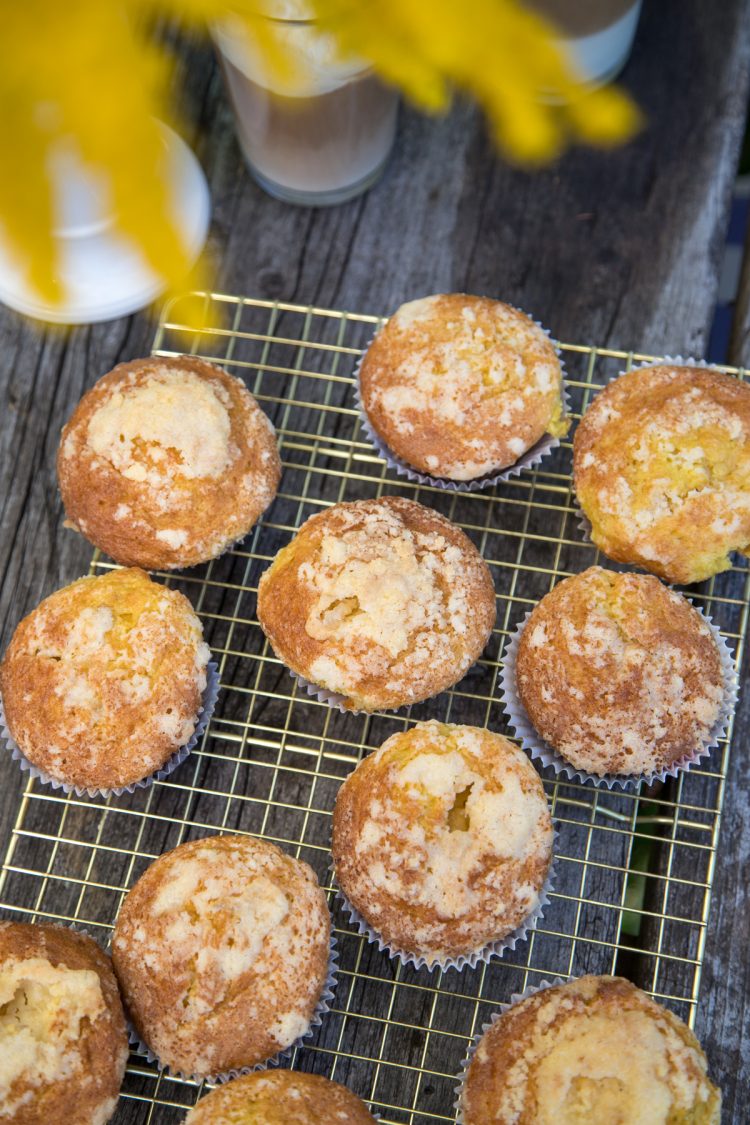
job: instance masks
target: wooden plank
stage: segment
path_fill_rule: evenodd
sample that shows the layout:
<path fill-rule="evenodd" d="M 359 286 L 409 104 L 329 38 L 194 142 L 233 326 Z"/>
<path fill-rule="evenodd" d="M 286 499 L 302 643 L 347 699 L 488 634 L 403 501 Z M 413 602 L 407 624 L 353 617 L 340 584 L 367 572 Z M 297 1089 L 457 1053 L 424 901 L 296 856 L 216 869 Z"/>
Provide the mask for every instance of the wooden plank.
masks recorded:
<path fill-rule="evenodd" d="M 404 110 L 397 149 L 382 181 L 368 196 L 342 207 L 318 212 L 287 207 L 268 198 L 247 178 L 233 135 L 229 111 L 210 52 L 205 46 L 183 45 L 186 98 L 197 151 L 209 176 L 214 204 L 212 244 L 220 263 L 219 286 L 229 291 L 384 314 L 407 298 L 441 290 L 462 289 L 503 297 L 539 316 L 561 339 L 701 355 L 710 326 L 731 188 L 747 100 L 750 24 L 747 0 L 729 0 L 719 9 L 696 0 L 670 5 L 646 2 L 635 53 L 623 79 L 645 111 L 649 126 L 635 143 L 615 153 L 573 152 L 547 171 L 531 175 L 511 170 L 493 154 L 477 112 L 462 103 L 445 120 L 431 121 Z M 4 645 L 18 620 L 45 595 L 83 572 L 91 552 L 82 539 L 64 530 L 53 468 L 58 431 L 84 388 L 117 362 L 147 352 L 154 325 L 144 316 L 62 334 L 40 332 L 6 311 L 0 315 L 0 477 L 4 487 L 0 527 L 0 619 Z M 748 937 L 740 922 L 743 890 L 735 863 L 718 866 L 700 1032 L 708 1044 L 712 1072 L 722 1076 L 730 1117 L 741 1120 L 733 1092 L 739 1065 L 739 996 L 747 995 L 747 970 L 739 964 Z M 0 855 L 4 850 L 22 786 L 14 764 L 0 762 Z M 728 786 L 725 840 L 740 839 L 742 808 L 738 784 Z M 119 1124 L 150 1121 L 147 1106 L 123 1100 L 115 1120 Z M 404 1035 L 404 1058 L 418 1056 L 421 1040 Z M 167 829 L 148 842 L 154 852 L 173 843 Z M 378 1086 L 385 1099 L 397 1089 L 399 1074 Z M 365 1064 L 351 1065 L 352 1081 L 368 1082 Z M 377 1047 L 377 1031 L 362 1030 L 362 1044 Z M 89 817 L 81 811 L 72 827 L 86 833 Z M 167 1109 L 152 1118 L 168 1125 L 177 1118 Z M 54 832 L 60 815 L 50 806 L 46 820 Z M 440 1112 L 441 1089 L 434 1091 L 434 1112 Z M 605 877 L 588 893 L 604 894 Z M 415 1023 L 429 1014 L 420 1009 L 412 1013 Z M 125 869 L 114 864 L 112 883 Z M 370 994 L 352 1002 L 377 1003 Z"/>
<path fill-rule="evenodd" d="M 726 782 L 725 806 L 720 835 L 711 909 L 711 921 L 707 936 L 702 987 L 702 1005 L 697 1030 L 703 1040 L 724 1093 L 724 1112 L 727 1121 L 743 1121 L 747 1113 L 743 1081 L 735 1078 L 750 1073 L 750 1040 L 746 1031 L 750 1017 L 750 967 L 746 954 L 750 941 L 750 891 L 745 874 L 750 867 L 750 756 L 747 749 L 750 738 L 750 694 L 746 689 L 750 672 L 750 650 L 746 650 L 740 673 L 741 696 L 735 722 L 734 751 L 730 758 Z M 741 367 L 750 367 L 750 229 L 746 237 L 740 284 L 734 312 L 728 363 Z"/>

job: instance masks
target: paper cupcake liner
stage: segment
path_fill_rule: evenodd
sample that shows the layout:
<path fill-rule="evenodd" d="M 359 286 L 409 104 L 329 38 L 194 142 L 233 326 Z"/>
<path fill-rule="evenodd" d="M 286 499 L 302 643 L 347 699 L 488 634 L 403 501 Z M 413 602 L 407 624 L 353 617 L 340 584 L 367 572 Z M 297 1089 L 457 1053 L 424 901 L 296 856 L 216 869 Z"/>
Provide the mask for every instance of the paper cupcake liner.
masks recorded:
<path fill-rule="evenodd" d="M 276 1054 L 251 1066 L 233 1069 L 208 1076 L 196 1076 L 175 1070 L 161 1063 L 158 1057 L 139 1035 L 132 1022 L 128 1021 L 129 1042 L 135 1053 L 144 1056 L 150 1064 L 155 1064 L 162 1072 L 184 1081 L 199 1084 L 203 1082 L 218 1084 L 278 1065 L 289 1057 L 296 1048 L 304 1046 L 304 1042 L 322 1022 L 324 1015 L 330 1011 L 330 1004 L 334 997 L 337 981 L 338 956 L 335 937 L 331 936 L 330 940 L 328 972 L 323 988 L 307 1030 L 287 1047 Z"/>
<path fill-rule="evenodd" d="M 117 796 L 150 786 L 156 780 L 162 780 L 174 771 L 189 756 L 206 729 L 214 710 L 220 689 L 220 684 L 217 664 L 209 661 L 206 671 L 207 682 L 203 694 L 195 729 L 189 741 L 175 752 L 159 770 L 126 786 L 107 788 L 90 788 L 71 784 L 52 777 L 28 760 L 13 738 L 8 728 L 2 702 L 0 697 L 0 738 L 4 739 L 11 752 L 12 759 L 17 761 L 21 770 L 42 783 L 78 796 L 101 797 Z"/>
<path fill-rule="evenodd" d="M 377 708 L 376 712 L 371 712 L 345 706 L 348 697 L 340 693 L 333 692 L 309 681 L 297 673 L 287 668 L 290 676 L 312 697 L 345 714 L 355 715 L 360 714 L 371 714 L 394 713 L 414 704 L 406 703 L 394 708 Z"/>
<path fill-rule="evenodd" d="M 518 927 L 503 939 L 492 942 L 469 954 L 435 960 L 429 966 L 425 957 L 394 948 L 383 940 L 381 936 L 352 905 L 336 881 L 334 868 L 331 869 L 336 890 L 336 897 L 360 935 L 366 937 L 368 943 L 376 944 L 379 952 L 386 952 L 390 958 L 399 960 L 403 966 L 411 965 L 416 969 L 426 968 L 430 972 L 436 969 L 443 971 L 454 969 L 460 971 L 466 967 L 474 968 L 481 963 L 489 963 L 494 957 L 501 958 L 507 950 L 515 950 L 517 944 L 527 940 L 529 935 L 543 918 L 545 909 L 549 904 L 554 885 L 556 861 L 554 854 L 557 842 L 557 832 L 555 831 L 553 841 L 553 853 L 549 868 L 535 907 Z"/>
<path fill-rule="evenodd" d="M 724 680 L 724 696 L 718 716 L 708 736 L 699 748 L 661 770 L 632 776 L 615 774 L 597 775 L 578 769 L 553 748 L 538 734 L 517 692 L 516 668 L 518 647 L 521 636 L 532 611 L 528 611 L 507 642 L 503 657 L 501 676 L 501 700 L 511 729 L 525 750 L 543 766 L 552 768 L 555 773 L 583 783 L 590 782 L 596 786 L 612 789 L 617 786 L 623 789 L 636 788 L 641 784 L 652 785 L 657 781 L 665 782 L 668 777 L 677 777 L 680 772 L 686 772 L 710 754 L 724 736 L 738 697 L 738 679 L 732 651 L 712 619 L 697 606 L 693 606 L 710 629 L 718 648 Z M 692 599 L 686 598 L 692 606 Z"/>
<path fill-rule="evenodd" d="M 573 496 L 574 512 L 577 524 L 579 529 L 582 533 L 584 540 L 606 555 L 606 553 L 594 543 L 593 536 L 593 529 L 590 521 L 583 510 L 577 496 L 574 492 Z"/>
<path fill-rule="evenodd" d="M 592 399 L 590 405 L 606 387 L 623 375 L 636 371 L 665 366 L 690 366 L 713 370 L 722 370 L 721 365 L 711 364 L 704 360 L 697 360 L 691 357 L 666 356 L 656 361 L 650 361 L 619 372 L 611 377 L 604 386 L 598 389 L 596 394 Z M 575 510 L 576 522 L 583 535 L 584 540 L 606 555 L 605 551 L 594 543 L 591 523 L 580 504 L 573 484 L 573 498 Z M 636 564 L 632 564 L 641 570 L 648 569 Z"/>
<path fill-rule="evenodd" d="M 482 477 L 467 481 L 458 481 L 447 478 L 434 477 L 419 471 L 394 453 L 376 432 L 370 422 L 361 399 L 360 386 L 360 370 L 367 352 L 374 341 L 377 332 L 370 340 L 356 366 L 354 374 L 354 397 L 362 429 L 377 453 L 396 473 L 416 483 L 451 492 L 463 493 L 484 490 L 518 475 L 525 470 L 533 468 L 560 445 L 561 438 L 545 434 L 511 465 L 498 472 L 491 472 Z M 539 321 L 533 320 L 534 325 L 543 331 L 553 345 L 561 367 L 562 379 L 561 394 L 565 416 L 570 416 L 571 404 L 566 384 L 566 369 L 561 350 L 548 331 Z"/>
<path fill-rule="evenodd" d="M 471 1062 L 481 1039 L 500 1017 L 506 1013 L 510 1008 L 536 994 L 549 988 L 568 983 L 570 978 L 556 977 L 551 981 L 543 980 L 536 985 L 530 985 L 521 993 L 513 993 L 509 1002 L 498 1003 L 498 1010 L 491 1015 L 489 1021 L 485 1022 L 475 1036 L 462 1062 L 455 1091 L 456 1095 L 453 1107 L 456 1112 L 457 1125 L 465 1125 L 462 1108 L 462 1099 L 463 1089 Z"/>

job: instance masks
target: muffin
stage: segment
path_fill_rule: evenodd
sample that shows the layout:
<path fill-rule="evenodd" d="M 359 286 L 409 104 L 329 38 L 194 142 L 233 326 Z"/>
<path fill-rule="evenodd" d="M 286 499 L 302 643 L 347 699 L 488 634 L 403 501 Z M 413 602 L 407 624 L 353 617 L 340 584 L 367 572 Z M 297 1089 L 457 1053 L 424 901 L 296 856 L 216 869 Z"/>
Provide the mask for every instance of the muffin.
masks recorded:
<path fill-rule="evenodd" d="M 332 853 L 337 878 L 344 895 L 392 952 L 423 959 L 428 966 L 474 955 L 489 944 L 507 938 L 537 910 L 552 858 L 553 828 L 540 778 L 524 753 L 502 736 L 485 729 L 429 721 L 391 736 L 380 749 L 365 759 L 340 788 L 334 811 Z"/>
<path fill-rule="evenodd" d="M 708 742 L 720 714 L 725 696 L 724 671 L 717 641 L 705 620 L 686 599 L 649 575 L 615 573 L 595 566 L 558 584 L 532 611 L 519 641 L 516 664 L 517 691 L 523 705 L 540 736 L 577 769 L 599 776 L 653 774 L 697 753 Z"/>
<path fill-rule="evenodd" d="M 513 1005 L 482 1035 L 467 1072 L 460 1102 L 465 1125 L 604 1125 L 720 1125 L 721 1092 L 708 1080 L 706 1058 L 696 1038 L 683 1022 L 629 982 L 619 977 L 585 976 L 568 983 L 544 989 Z"/>
<path fill-rule="evenodd" d="M 374 1120 L 362 1101 L 344 1086 L 318 1075 L 286 1070 L 260 1072 L 242 1077 L 216 1089 L 200 1101 L 187 1115 L 184 1125 L 293 1125 L 320 1125 L 338 1122 L 342 1125 L 372 1125 Z"/>
<path fill-rule="evenodd" d="M 187 1076 L 202 1078 L 261 1063 L 293 1044 L 308 1031 L 320 1004 L 329 971 L 330 920 L 325 897 L 311 868 L 268 842 L 244 836 L 224 835 L 187 842 L 159 857 L 138 880 L 125 899 L 116 922 L 112 944 L 113 961 L 128 1012 L 139 1036 L 164 1065 Z"/>
<path fill-rule="evenodd" d="M 60 489 L 69 525 L 121 564 L 152 569 L 182 568 L 213 559 L 246 535 L 276 495 L 281 469 L 273 427 L 243 382 L 214 365 L 192 356 L 149 357 L 118 365 L 85 394 L 62 433 L 57 462 Z"/>
<path fill-rule="evenodd" d="M 128 1056 L 127 1035 L 119 993 L 109 959 L 89 936 L 58 926 L 0 922 L 0 1119 L 19 1125 L 104 1125 L 114 1114 Z"/>
<path fill-rule="evenodd" d="M 188 600 L 181 594 L 153 581 L 140 569 L 127 569 L 79 580 L 49 596 L 19 624 L 0 665 L 0 688 L 9 732 L 29 762 L 57 782 L 88 789 L 122 788 L 145 778 L 164 765 L 193 735 L 206 684 L 206 669 L 210 651 L 202 639 L 202 627 Z"/>
<path fill-rule="evenodd" d="M 556 351 L 546 332 L 520 311 L 493 299 L 459 294 L 426 297 L 401 306 L 378 333 L 361 362 L 359 381 L 361 402 L 370 425 L 389 450 L 408 465 L 433 477 L 467 482 L 507 468 L 548 433 L 558 438 L 566 433 L 569 425 L 562 403 L 562 372 Z"/>
<path fill-rule="evenodd" d="M 578 500 L 590 522 L 593 542 L 613 559 L 642 566 L 672 583 L 696 583 L 730 567 L 730 552 L 748 553 L 750 541 L 750 388 L 732 376 L 704 368 L 664 365 L 630 371 L 609 384 L 594 400 L 577 429 L 574 440 L 574 483 Z"/>
<path fill-rule="evenodd" d="M 415 502 L 394 497 L 338 504 L 310 518 L 261 578 L 258 599 L 258 619 L 277 656 L 296 674 L 342 697 L 344 708 L 365 711 L 397 707 L 426 699 L 456 683 L 480 655 L 490 635 L 496 616 L 494 586 L 488 567 L 468 537 L 447 519 Z"/>

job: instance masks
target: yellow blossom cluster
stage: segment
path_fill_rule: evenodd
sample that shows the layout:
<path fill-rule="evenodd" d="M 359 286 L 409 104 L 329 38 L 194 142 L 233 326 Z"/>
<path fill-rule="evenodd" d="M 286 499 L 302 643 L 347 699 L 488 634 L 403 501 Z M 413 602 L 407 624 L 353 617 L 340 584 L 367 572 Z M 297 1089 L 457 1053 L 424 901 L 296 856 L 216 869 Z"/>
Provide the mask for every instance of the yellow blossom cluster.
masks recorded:
<path fill-rule="evenodd" d="M 533 165 L 553 160 L 570 139 L 603 146 L 618 144 L 630 138 L 638 128 L 639 113 L 628 97 L 614 87 L 587 90 L 573 71 L 549 24 L 517 0 L 363 0 L 314 0 L 320 20 L 328 26 L 345 51 L 366 56 L 384 78 L 402 89 L 411 100 L 431 112 L 447 109 L 453 89 L 468 91 L 485 110 L 501 150 L 514 162 Z"/>
<path fill-rule="evenodd" d="M 240 14 L 273 69 L 290 66 L 274 36 L 274 25 L 258 7 L 259 0 L 31 0 L 4 5 L 0 55 L 0 100 L 4 118 L 0 141 L 0 236 L 25 270 L 31 286 L 49 300 L 61 297 L 56 275 L 52 170 L 61 152 L 71 152 L 105 184 L 107 205 L 121 234 L 135 243 L 171 293 L 184 289 L 190 280 L 186 250 L 172 221 L 163 139 L 158 122 L 178 117 L 167 96 L 171 69 L 170 57 L 147 32 L 158 15 L 205 27 L 231 12 Z M 569 138 L 597 144 L 620 143 L 637 129 L 638 113 L 630 101 L 614 88 L 584 94 L 555 43 L 552 29 L 515 0 L 311 0 L 308 9 L 335 38 L 342 52 L 368 59 L 381 75 L 427 111 L 444 111 L 454 89 L 469 92 L 486 111 L 499 145 L 510 159 L 531 165 L 554 157 Z M 553 92 L 554 102 L 539 95 Z"/>

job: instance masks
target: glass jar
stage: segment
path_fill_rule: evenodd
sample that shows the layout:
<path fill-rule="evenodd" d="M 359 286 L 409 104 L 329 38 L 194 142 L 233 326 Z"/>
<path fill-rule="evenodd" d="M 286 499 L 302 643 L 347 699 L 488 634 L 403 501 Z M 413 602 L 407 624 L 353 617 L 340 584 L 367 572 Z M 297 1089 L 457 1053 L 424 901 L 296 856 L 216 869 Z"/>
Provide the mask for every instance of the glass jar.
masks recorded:
<path fill-rule="evenodd" d="M 239 21 L 225 20 L 212 31 L 235 116 L 239 140 L 252 175 L 267 192 L 287 202 L 318 206 L 345 202 L 368 189 L 382 172 L 394 142 L 398 103 L 398 92 L 384 85 L 361 60 L 338 60 L 332 40 L 310 20 L 272 15 L 266 18 L 292 64 L 289 74 L 273 74 L 257 46 Z"/>
<path fill-rule="evenodd" d="M 563 44 L 571 53 L 573 61 L 584 80 L 590 85 L 602 85 L 612 80 L 623 68 L 630 54 L 641 9 L 641 0 L 551 0 L 525 0 L 528 6 L 549 20 L 560 31 Z"/>

